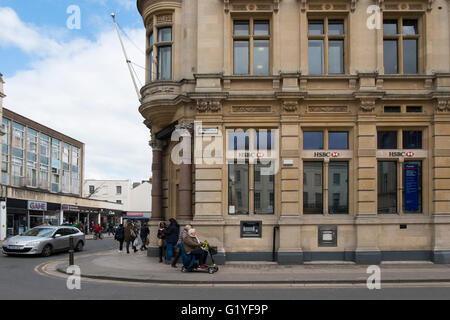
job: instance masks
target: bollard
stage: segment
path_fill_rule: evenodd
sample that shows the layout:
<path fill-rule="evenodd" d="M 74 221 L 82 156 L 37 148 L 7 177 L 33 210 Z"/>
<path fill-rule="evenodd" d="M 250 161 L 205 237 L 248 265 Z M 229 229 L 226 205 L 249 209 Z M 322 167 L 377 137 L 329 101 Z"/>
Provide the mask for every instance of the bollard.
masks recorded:
<path fill-rule="evenodd" d="M 74 264 L 74 243 L 72 235 L 69 239 L 69 266 L 75 265 Z"/>

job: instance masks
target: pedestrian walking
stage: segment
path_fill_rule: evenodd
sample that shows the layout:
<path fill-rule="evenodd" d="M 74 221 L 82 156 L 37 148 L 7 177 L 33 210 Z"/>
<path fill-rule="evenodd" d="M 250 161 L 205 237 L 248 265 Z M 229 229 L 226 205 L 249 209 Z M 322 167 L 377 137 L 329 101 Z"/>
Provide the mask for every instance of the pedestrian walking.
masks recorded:
<path fill-rule="evenodd" d="M 177 222 L 174 218 L 170 218 L 169 221 L 169 225 L 167 229 L 165 230 L 166 238 L 166 263 L 168 264 L 171 262 L 173 254 L 173 250 L 178 240 L 179 234 L 179 226 Z"/>
<path fill-rule="evenodd" d="M 140 234 L 140 236 L 142 243 L 140 250 L 143 251 L 143 250 L 147 250 L 146 243 L 147 239 L 149 235 L 149 229 L 147 224 L 145 223 L 143 223 L 141 227 Z"/>
<path fill-rule="evenodd" d="M 107 231 L 108 233 L 108 235 L 109 237 L 111 233 L 114 234 L 114 230 L 113 225 L 112 223 L 109 223 Z"/>
<path fill-rule="evenodd" d="M 126 244 L 127 254 L 131 253 L 129 251 L 130 242 L 132 245 L 132 247 L 135 253 L 137 250 L 134 244 L 134 242 L 137 236 L 134 230 L 134 226 L 133 222 L 129 221 L 127 223 L 126 229 L 125 227 L 124 237 Z"/>
<path fill-rule="evenodd" d="M 162 258 L 164 255 L 164 251 L 166 247 L 166 243 L 165 239 L 166 235 L 165 236 L 166 223 L 164 222 L 160 222 L 159 225 L 158 233 L 157 233 L 159 252 L 159 262 L 161 263 L 163 262 Z"/>
<path fill-rule="evenodd" d="M 123 225 L 124 224 L 120 224 L 115 233 L 115 241 L 116 239 L 119 243 L 119 252 L 121 253 L 123 249 L 123 245 L 125 238 L 125 231 Z"/>
<path fill-rule="evenodd" d="M 188 236 L 188 231 L 192 229 L 192 226 L 190 225 L 186 225 L 180 233 L 179 236 L 178 241 L 175 248 L 175 253 L 176 253 L 171 265 L 172 267 L 176 268 L 176 263 L 177 265 L 178 260 L 182 254 L 180 246 L 182 246 L 183 241 L 186 236 Z"/>

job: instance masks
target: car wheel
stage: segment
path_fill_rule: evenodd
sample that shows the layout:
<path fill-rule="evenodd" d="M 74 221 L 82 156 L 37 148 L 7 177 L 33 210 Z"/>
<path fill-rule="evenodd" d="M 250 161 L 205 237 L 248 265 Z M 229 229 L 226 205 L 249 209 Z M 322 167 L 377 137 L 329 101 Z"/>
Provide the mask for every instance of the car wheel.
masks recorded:
<path fill-rule="evenodd" d="M 82 241 L 79 241 L 76 246 L 75 249 L 76 253 L 77 252 L 83 251 L 84 245 Z"/>
<path fill-rule="evenodd" d="M 43 249 L 41 255 L 44 257 L 49 257 L 52 253 L 52 247 L 50 245 L 46 245 Z"/>

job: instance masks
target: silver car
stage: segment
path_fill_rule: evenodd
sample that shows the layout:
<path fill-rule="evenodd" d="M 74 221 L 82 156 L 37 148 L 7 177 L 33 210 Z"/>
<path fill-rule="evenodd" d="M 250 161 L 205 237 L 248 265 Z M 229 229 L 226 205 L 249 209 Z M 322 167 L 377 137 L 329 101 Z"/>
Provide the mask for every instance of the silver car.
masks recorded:
<path fill-rule="evenodd" d="M 85 236 L 81 231 L 76 228 L 68 226 L 40 226 L 31 229 L 21 235 L 8 238 L 3 244 L 2 248 L 5 255 L 40 255 L 47 257 L 55 252 L 66 251 L 70 249 L 70 237 L 73 237 L 73 243 L 75 251 L 82 251 L 85 243 Z"/>

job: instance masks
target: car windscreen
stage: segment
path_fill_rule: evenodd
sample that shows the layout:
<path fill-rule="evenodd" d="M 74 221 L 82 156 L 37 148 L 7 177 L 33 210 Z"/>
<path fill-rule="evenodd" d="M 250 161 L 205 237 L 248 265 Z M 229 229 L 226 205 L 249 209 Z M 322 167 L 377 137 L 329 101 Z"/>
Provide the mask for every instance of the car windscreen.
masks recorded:
<path fill-rule="evenodd" d="M 51 228 L 33 228 L 24 233 L 23 236 L 42 237 L 50 237 L 53 233 L 55 229 Z"/>

